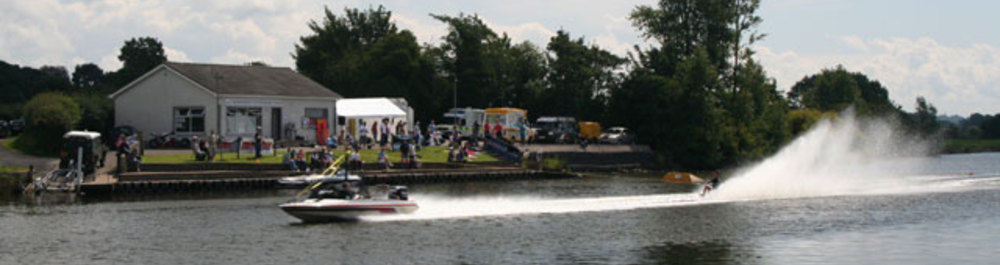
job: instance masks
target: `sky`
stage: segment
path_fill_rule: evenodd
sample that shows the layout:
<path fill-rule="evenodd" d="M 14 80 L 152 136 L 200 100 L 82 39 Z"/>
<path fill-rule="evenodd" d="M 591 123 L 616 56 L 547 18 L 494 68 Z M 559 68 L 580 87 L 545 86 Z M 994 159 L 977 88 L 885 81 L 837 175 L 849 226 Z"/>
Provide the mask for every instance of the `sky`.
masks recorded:
<path fill-rule="evenodd" d="M 0 1 L 0 60 L 25 66 L 59 65 L 71 71 L 75 65 L 92 62 L 107 71 L 117 70 L 122 64 L 116 57 L 125 40 L 135 37 L 152 36 L 162 41 L 169 61 L 238 64 L 260 61 L 276 66 L 295 67 L 291 54 L 300 37 L 309 34 L 308 22 L 322 19 L 324 6 L 339 16 L 345 7 L 360 8 L 386 6 L 399 28 L 412 31 L 421 43 L 438 44 L 447 31 L 446 25 L 431 18 L 429 14 L 457 15 L 461 13 L 479 15 L 496 33 L 505 32 L 515 41 L 530 41 L 542 48 L 559 29 L 620 55 L 625 55 L 634 45 L 651 46 L 626 18 L 636 5 L 656 5 L 652 0 L 581 1 L 561 0 L 543 1 L 523 0 L 485 1 L 437 0 L 406 1 L 230 0 L 174 0 L 166 1 L 100 0 Z M 943 114 L 1000 113 L 1000 40 L 1000 34 L 994 33 L 1000 17 L 992 13 L 1000 9 L 1000 1 L 974 0 L 764 0 L 758 13 L 764 19 L 758 30 L 769 35 L 755 45 L 756 57 L 783 92 L 802 78 L 839 65 L 852 72 L 860 72 L 881 83 L 889 90 L 891 100 L 912 112 L 917 96 L 923 96 Z"/>

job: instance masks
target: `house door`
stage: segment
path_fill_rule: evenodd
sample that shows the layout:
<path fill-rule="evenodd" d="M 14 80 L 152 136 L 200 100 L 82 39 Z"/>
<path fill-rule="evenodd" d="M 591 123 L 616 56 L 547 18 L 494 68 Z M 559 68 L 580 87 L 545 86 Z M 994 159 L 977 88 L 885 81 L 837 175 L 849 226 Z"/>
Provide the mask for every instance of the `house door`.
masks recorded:
<path fill-rule="evenodd" d="M 278 140 L 283 139 L 281 134 L 282 132 L 282 117 L 281 108 L 276 107 L 271 109 L 271 134 L 272 138 Z"/>

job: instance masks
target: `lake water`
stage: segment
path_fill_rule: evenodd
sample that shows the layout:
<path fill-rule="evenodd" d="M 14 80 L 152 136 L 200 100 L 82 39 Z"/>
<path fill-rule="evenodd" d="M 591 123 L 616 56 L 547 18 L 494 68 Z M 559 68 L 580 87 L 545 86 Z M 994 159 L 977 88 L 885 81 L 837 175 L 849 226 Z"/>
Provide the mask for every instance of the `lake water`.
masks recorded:
<path fill-rule="evenodd" d="M 698 187 L 663 184 L 656 175 L 602 175 L 575 179 L 411 185 L 411 196 L 422 208 L 412 215 L 371 218 L 352 223 L 302 224 L 275 207 L 291 198 L 296 191 L 268 191 L 220 194 L 168 195 L 106 199 L 47 197 L 6 201 L 0 207 L 0 264 L 517 264 L 975 264 L 996 264 L 1000 253 L 1000 152 L 882 160 L 877 167 L 894 169 L 884 177 L 892 182 L 873 181 L 853 187 L 794 187 L 815 184 L 811 181 L 773 182 L 748 188 L 754 169 L 736 173 L 716 192 L 702 199 L 693 192 Z"/>

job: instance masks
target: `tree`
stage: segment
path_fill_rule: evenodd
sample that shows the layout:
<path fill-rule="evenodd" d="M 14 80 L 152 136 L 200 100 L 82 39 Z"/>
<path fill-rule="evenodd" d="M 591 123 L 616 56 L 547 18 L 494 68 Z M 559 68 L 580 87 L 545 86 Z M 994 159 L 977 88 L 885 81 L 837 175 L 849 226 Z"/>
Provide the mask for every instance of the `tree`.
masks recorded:
<path fill-rule="evenodd" d="M 61 66 L 41 66 L 38 71 L 48 77 L 52 80 L 54 80 L 60 84 L 59 88 L 63 88 L 68 87 L 68 84 L 70 84 L 70 77 L 65 67 Z"/>
<path fill-rule="evenodd" d="M 362 10 L 345 8 L 345 16 L 339 17 L 332 13 L 328 8 L 324 8 L 325 16 L 321 22 L 310 21 L 308 25 L 313 34 L 301 37 L 300 43 L 295 45 L 295 50 L 292 56 L 295 60 L 297 70 L 304 75 L 336 91 L 346 97 L 356 97 L 362 94 L 365 88 L 359 85 L 359 75 L 363 73 L 365 69 L 360 68 L 366 51 L 377 42 L 389 35 L 398 33 L 397 27 L 391 20 L 391 12 L 387 11 L 382 5 L 375 9 Z"/>
<path fill-rule="evenodd" d="M 454 87 L 457 91 L 457 103 L 464 106 L 490 106 L 489 87 L 490 74 L 487 68 L 486 55 L 487 43 L 497 39 L 497 35 L 476 15 L 469 16 L 462 14 L 456 17 L 431 14 L 433 18 L 449 25 L 449 33 L 443 37 L 443 42 L 440 46 L 442 58 L 437 59 L 442 63 L 445 79 L 454 81 Z"/>
<path fill-rule="evenodd" d="M 130 39 L 126 41 L 121 49 L 118 58 L 124 65 L 114 74 L 116 87 L 120 87 L 126 85 L 157 66 L 167 61 L 167 59 L 161 42 L 155 38 L 151 37 L 142 37 Z"/>
<path fill-rule="evenodd" d="M 105 74 L 103 70 L 95 64 L 91 63 L 87 63 L 85 64 L 81 64 L 76 66 L 72 75 L 72 82 L 75 87 L 80 88 L 92 88 L 104 81 Z"/>
<path fill-rule="evenodd" d="M 824 69 L 818 74 L 806 77 L 794 84 L 787 94 L 793 108 L 813 108 L 823 111 L 839 111 L 851 106 L 855 106 L 858 112 L 863 115 L 895 115 L 901 112 L 897 106 L 889 99 L 887 90 L 879 82 L 868 79 L 864 74 L 849 72 L 839 65 L 833 69 Z"/>
<path fill-rule="evenodd" d="M 648 129 L 636 130 L 640 140 L 649 143 L 661 153 L 667 164 L 690 168 L 714 168 L 760 157 L 774 151 L 788 139 L 788 128 L 786 121 L 787 104 L 761 66 L 752 60 L 751 45 L 765 36 L 754 29 L 763 21 L 755 14 L 760 2 L 755 0 L 740 0 L 736 1 L 716 0 L 695 1 L 687 0 L 660 0 L 656 6 L 640 6 L 634 9 L 629 18 L 646 39 L 655 41 L 657 45 L 644 49 L 636 47 L 635 56 L 630 56 L 633 67 L 622 88 L 613 90 L 611 120 L 631 122 L 625 126 Z M 639 112 L 641 108 L 627 106 L 632 102 L 645 102 L 635 95 L 656 96 L 658 109 Z M 652 115 L 650 122 L 659 126 L 670 126 L 670 130 L 650 128 L 626 117 L 629 115 Z M 647 88 L 635 85 L 657 84 L 646 81 L 660 79 L 650 75 L 664 78 L 660 88 Z"/>
<path fill-rule="evenodd" d="M 326 9 L 324 21 L 310 21 L 309 26 L 313 34 L 300 38 L 300 43 L 296 45 L 294 56 L 298 71 L 346 97 L 405 97 L 415 110 L 418 120 L 443 114 L 441 98 L 446 98 L 443 83 L 436 75 L 436 65 L 434 60 L 423 52 L 412 32 L 406 30 L 400 31 L 391 20 L 391 13 L 380 6 L 376 9 L 361 10 L 355 9 L 345 9 L 345 16 L 339 17 Z"/>
<path fill-rule="evenodd" d="M 926 101 L 924 97 L 921 96 L 916 98 L 916 108 L 915 113 L 912 114 L 912 117 L 916 131 L 925 136 L 930 136 L 938 132 L 940 126 L 937 120 L 937 111 L 935 107 Z"/>
<path fill-rule="evenodd" d="M 608 88 L 617 83 L 615 72 L 626 61 L 596 46 L 588 46 L 584 44 L 583 38 L 572 40 L 567 32 L 561 30 L 551 38 L 547 48 L 548 52 L 547 56 L 549 69 L 547 77 L 548 87 L 543 94 L 543 100 L 548 103 L 543 106 L 549 114 L 565 116 L 574 116 L 589 120 L 596 120 L 601 119 L 605 112 L 607 102 Z"/>
<path fill-rule="evenodd" d="M 61 143 L 60 139 L 64 133 L 73 128 L 81 120 L 81 114 L 79 106 L 72 98 L 56 93 L 40 93 L 27 102 L 23 111 L 26 124 L 25 132 L 13 143 L 20 149 L 35 155 L 51 155 L 58 151 Z"/>

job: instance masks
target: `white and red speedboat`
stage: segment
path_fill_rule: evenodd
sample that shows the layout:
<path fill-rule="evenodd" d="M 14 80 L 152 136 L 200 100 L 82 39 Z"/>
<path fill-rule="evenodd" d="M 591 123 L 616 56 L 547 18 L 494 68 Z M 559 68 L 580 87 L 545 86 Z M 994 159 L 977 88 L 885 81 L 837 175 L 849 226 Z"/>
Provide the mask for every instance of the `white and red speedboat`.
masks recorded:
<path fill-rule="evenodd" d="M 357 220 L 360 216 L 411 213 L 419 209 L 415 202 L 408 200 L 407 190 L 405 186 L 395 186 L 381 185 L 375 186 L 371 189 L 362 186 L 360 178 L 341 178 L 343 179 L 328 180 L 311 185 L 301 192 L 297 198 L 306 197 L 278 206 L 285 212 L 305 222 L 342 221 Z"/>

